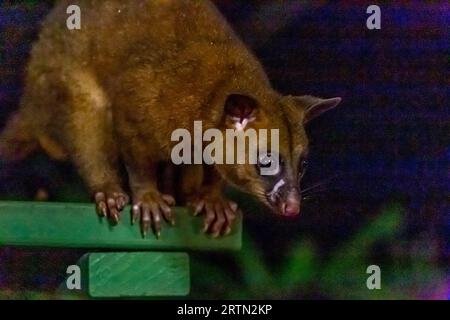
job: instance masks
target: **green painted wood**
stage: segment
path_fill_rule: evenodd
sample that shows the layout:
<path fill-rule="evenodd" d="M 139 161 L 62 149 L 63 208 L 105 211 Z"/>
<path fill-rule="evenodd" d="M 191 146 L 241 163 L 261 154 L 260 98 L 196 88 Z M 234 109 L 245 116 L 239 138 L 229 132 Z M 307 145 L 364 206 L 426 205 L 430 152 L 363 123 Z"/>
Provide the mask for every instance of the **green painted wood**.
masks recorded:
<path fill-rule="evenodd" d="M 185 253 L 159 252 L 142 252 L 130 253 L 125 252 L 123 253 L 94 253 L 88 254 L 87 260 L 88 276 L 88 293 L 91 298 L 119 298 L 184 296 L 189 295 L 190 287 L 189 256 Z"/>
<path fill-rule="evenodd" d="M 60 285 L 58 292 L 61 299 L 82 299 L 93 298 L 97 299 L 110 298 L 147 298 L 176 296 L 180 297 L 188 295 L 190 291 L 190 273 L 189 258 L 186 253 L 168 252 L 109 252 L 107 253 L 88 253 L 82 256 L 77 263 L 80 268 L 81 289 L 69 290 L 67 286 L 68 277 Z"/>
<path fill-rule="evenodd" d="M 241 219 L 237 222 L 233 232 L 229 236 L 213 239 L 201 232 L 202 218 L 192 216 L 188 209 L 175 207 L 174 211 L 177 221 L 176 227 L 164 226 L 160 239 L 156 239 L 151 233 L 144 240 L 140 234 L 139 227 L 130 225 L 129 208 L 126 208 L 122 214 L 122 219 L 118 226 L 111 227 L 107 221 L 96 216 L 93 204 L 50 203 L 32 202 L 0 202 L 0 246 L 60 247 L 65 248 L 98 248 L 140 250 L 239 250 L 241 246 L 242 224 Z"/>
<path fill-rule="evenodd" d="M 67 275 L 65 279 L 59 286 L 56 293 L 60 297 L 57 299 L 66 300 L 81 299 L 85 300 L 90 298 L 88 294 L 88 281 L 89 269 L 88 265 L 90 253 L 86 253 L 76 263 L 80 268 L 80 273 L 81 271 L 80 278 L 81 289 L 69 289 L 68 286 L 69 277 L 73 276 L 73 272 Z"/>

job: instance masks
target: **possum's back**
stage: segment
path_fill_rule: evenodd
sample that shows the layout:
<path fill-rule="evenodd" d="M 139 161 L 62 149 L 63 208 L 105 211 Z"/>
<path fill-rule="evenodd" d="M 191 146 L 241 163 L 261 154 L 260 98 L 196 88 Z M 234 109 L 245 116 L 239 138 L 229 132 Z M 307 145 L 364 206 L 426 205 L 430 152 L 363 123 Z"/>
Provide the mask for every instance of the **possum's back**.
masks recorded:
<path fill-rule="evenodd" d="M 171 122 L 172 126 L 185 127 L 191 118 L 201 119 L 206 117 L 213 122 L 222 113 L 224 97 L 230 92 L 251 92 L 253 96 L 267 100 L 266 95 L 272 96 L 272 89 L 265 73 L 259 62 L 238 38 L 213 4 L 209 1 L 179 0 L 102 1 L 88 0 L 64 0 L 57 5 L 44 22 L 39 41 L 34 46 L 28 69 L 25 94 L 22 100 L 22 109 L 38 132 L 42 127 L 57 139 L 65 132 L 73 114 L 80 111 L 80 99 L 88 97 L 96 104 L 113 111 L 144 118 L 157 117 L 161 119 L 171 119 L 174 106 L 179 110 L 184 108 L 190 111 L 182 123 Z M 81 11 L 81 29 L 72 30 L 67 29 L 68 9 L 69 5 L 77 5 Z M 134 107 L 143 101 L 147 102 L 139 108 Z M 155 118 L 148 121 L 164 124 Z"/>
<path fill-rule="evenodd" d="M 44 22 L 40 39 L 34 47 L 32 56 L 35 60 L 31 62 L 36 68 L 40 65 L 69 66 L 76 64 L 85 66 L 90 65 L 106 71 L 110 77 L 118 67 L 123 68 L 123 63 L 132 63 L 133 58 L 138 64 L 144 51 L 145 58 L 151 61 L 151 57 L 161 57 L 170 58 L 171 55 L 176 55 L 178 50 L 183 50 L 191 44 L 223 41 L 231 41 L 240 46 L 241 44 L 215 7 L 208 1 L 174 0 L 149 0 L 129 1 L 111 0 L 107 1 L 85 0 L 62 0 L 54 9 Z M 78 5 L 81 10 L 81 30 L 71 30 L 67 28 L 66 22 L 70 15 L 66 9 L 71 5 Z M 53 57 L 48 61 L 44 61 L 43 57 Z"/>

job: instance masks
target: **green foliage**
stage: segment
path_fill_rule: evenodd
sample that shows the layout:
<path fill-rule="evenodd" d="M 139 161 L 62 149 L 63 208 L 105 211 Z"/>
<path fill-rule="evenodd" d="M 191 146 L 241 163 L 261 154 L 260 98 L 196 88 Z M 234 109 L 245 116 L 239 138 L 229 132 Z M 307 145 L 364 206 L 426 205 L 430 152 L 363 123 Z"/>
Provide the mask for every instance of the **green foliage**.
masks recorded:
<path fill-rule="evenodd" d="M 277 280 L 278 285 L 286 292 L 291 292 L 300 287 L 306 287 L 312 284 L 313 280 L 317 277 L 317 270 L 316 268 L 319 263 L 312 244 L 306 241 L 300 241 L 292 250 L 290 255 L 286 259 L 282 267 Z"/>
<path fill-rule="evenodd" d="M 271 264 L 266 261 L 260 249 L 247 234 L 244 238 L 244 246 L 240 253 L 228 258 L 233 259 L 238 272 L 233 272 L 216 264 L 197 259 L 193 269 L 194 296 L 232 299 L 249 298 L 254 299 L 275 298 L 312 298 L 319 297 L 335 299 L 401 299 L 418 298 L 421 292 L 430 291 L 445 279 L 444 271 L 435 265 L 431 255 L 419 258 L 403 253 L 399 258 L 393 254 L 386 261 L 371 257 L 374 246 L 381 243 L 387 243 L 391 246 L 399 240 L 399 233 L 402 224 L 403 208 L 398 205 L 391 205 L 383 210 L 374 220 L 370 221 L 349 240 L 341 244 L 327 257 L 321 256 L 316 246 L 311 241 L 300 238 L 278 267 L 271 269 Z M 368 290 L 365 282 L 369 276 L 366 272 L 367 267 L 372 264 L 379 265 L 382 273 L 382 290 Z M 401 262 L 406 259 L 406 263 Z"/>

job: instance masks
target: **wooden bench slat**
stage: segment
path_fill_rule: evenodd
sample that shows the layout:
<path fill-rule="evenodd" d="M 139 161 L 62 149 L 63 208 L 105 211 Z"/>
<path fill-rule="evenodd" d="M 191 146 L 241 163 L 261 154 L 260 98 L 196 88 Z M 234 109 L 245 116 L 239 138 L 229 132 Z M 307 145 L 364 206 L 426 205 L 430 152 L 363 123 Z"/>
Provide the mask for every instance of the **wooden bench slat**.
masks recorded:
<path fill-rule="evenodd" d="M 121 253 L 91 253 L 87 255 L 87 276 L 88 278 L 86 291 L 91 298 L 119 298 L 185 296 L 189 294 L 190 286 L 189 258 L 186 253 L 160 252 L 123 252 Z"/>
<path fill-rule="evenodd" d="M 134 250 L 200 250 L 204 251 L 219 250 L 239 250 L 241 246 L 242 224 L 241 218 L 237 221 L 233 232 L 229 236 L 213 239 L 201 232 L 202 218 L 195 217 L 185 208 L 174 208 L 174 213 L 176 217 L 176 227 L 164 225 L 160 239 L 156 239 L 153 234 L 149 234 L 145 239 L 141 238 L 138 225 L 131 226 L 128 207 L 122 214 L 122 218 L 118 225 L 113 227 L 105 220 L 97 217 L 94 208 L 94 204 L 54 203 L 30 202 L 0 202 L 0 246 L 17 246 L 75 248 L 94 248 Z"/>

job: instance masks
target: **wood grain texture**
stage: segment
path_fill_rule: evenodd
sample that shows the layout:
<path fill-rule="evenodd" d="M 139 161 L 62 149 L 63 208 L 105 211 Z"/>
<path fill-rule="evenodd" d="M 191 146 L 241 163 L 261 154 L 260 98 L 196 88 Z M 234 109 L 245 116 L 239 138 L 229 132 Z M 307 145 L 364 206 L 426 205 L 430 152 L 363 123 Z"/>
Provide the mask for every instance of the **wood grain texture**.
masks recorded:
<path fill-rule="evenodd" d="M 186 296 L 190 290 L 189 258 L 186 253 L 148 252 L 139 252 L 135 253 L 124 252 L 120 253 L 94 253 L 88 254 L 87 262 L 88 268 L 88 293 L 91 298 L 115 298 L 138 297 L 173 296 Z"/>

